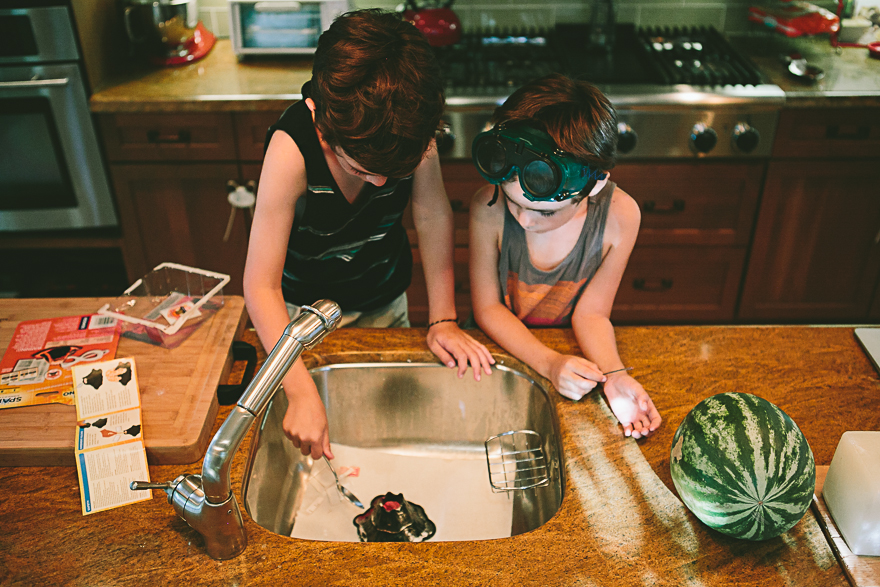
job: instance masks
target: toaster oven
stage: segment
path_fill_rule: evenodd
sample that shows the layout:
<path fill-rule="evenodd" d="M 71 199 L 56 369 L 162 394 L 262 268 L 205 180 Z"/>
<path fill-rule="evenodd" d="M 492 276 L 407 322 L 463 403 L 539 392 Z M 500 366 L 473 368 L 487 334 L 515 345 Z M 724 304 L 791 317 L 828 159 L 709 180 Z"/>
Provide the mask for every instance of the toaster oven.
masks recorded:
<path fill-rule="evenodd" d="M 310 54 L 315 51 L 320 34 L 327 29 L 336 17 L 352 8 L 349 0 L 228 0 L 228 9 L 230 20 L 230 36 L 234 53 L 239 59 L 248 55 Z"/>

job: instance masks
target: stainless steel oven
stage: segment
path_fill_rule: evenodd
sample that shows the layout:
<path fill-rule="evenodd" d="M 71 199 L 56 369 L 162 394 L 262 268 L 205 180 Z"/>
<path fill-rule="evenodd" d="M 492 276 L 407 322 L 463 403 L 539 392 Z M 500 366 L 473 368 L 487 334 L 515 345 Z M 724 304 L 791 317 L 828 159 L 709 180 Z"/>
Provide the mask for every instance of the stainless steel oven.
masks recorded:
<path fill-rule="evenodd" d="M 47 6 L 44 1 L 39 8 L 0 8 L 0 232 L 116 226 L 117 222 L 107 176 L 88 104 L 80 55 L 69 9 L 65 6 Z"/>

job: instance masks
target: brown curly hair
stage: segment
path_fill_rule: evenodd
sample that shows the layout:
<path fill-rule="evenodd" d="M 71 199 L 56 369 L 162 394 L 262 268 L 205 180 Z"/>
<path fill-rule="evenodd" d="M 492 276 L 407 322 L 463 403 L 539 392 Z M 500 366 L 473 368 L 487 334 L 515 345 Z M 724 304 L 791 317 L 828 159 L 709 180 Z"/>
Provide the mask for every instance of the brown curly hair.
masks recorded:
<path fill-rule="evenodd" d="M 421 161 L 435 135 L 445 103 L 443 81 L 434 53 L 424 36 L 411 24 L 402 20 L 394 13 L 376 9 L 368 9 L 342 14 L 319 38 L 313 64 L 311 96 L 316 105 L 315 124 L 329 146 L 340 149 L 370 173 L 390 177 L 405 177 L 412 173 Z"/>
<path fill-rule="evenodd" d="M 550 74 L 532 81 L 515 91 L 493 114 L 492 123 L 524 124 L 548 133 L 558 147 L 582 162 L 607 172 L 615 166 L 617 151 L 617 118 L 615 110 L 605 95 L 594 86 L 585 81 L 575 80 L 560 74 Z"/>

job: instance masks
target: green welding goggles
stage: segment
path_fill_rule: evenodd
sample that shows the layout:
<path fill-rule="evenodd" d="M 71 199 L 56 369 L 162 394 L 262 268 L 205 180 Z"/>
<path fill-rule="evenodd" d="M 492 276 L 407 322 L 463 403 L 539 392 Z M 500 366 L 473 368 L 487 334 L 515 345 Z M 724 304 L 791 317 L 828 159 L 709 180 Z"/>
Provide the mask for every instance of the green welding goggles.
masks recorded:
<path fill-rule="evenodd" d="M 497 186 L 509 179 L 514 173 L 518 173 L 519 181 L 526 198 L 532 201 L 563 201 L 577 195 L 589 185 L 591 190 L 597 181 L 604 179 L 608 175 L 600 170 L 575 160 L 572 156 L 559 149 L 548 134 L 524 125 L 509 128 L 501 124 L 476 136 L 472 146 L 472 159 L 480 174 L 488 181 Z"/>

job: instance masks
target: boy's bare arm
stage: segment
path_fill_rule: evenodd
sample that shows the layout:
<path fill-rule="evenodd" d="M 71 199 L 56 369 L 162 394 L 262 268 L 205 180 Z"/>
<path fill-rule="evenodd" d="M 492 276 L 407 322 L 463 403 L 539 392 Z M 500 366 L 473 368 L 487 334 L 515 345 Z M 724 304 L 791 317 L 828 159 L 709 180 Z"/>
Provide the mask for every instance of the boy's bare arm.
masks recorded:
<path fill-rule="evenodd" d="M 291 138 L 283 132 L 276 132 L 271 139 L 262 170 L 244 274 L 244 295 L 250 318 L 265 349 L 270 352 L 290 321 L 281 289 L 281 280 L 286 254 L 286 249 L 294 217 L 296 201 L 307 189 L 305 166 L 301 153 Z M 289 401 L 289 406 L 283 425 L 285 433 L 302 452 L 316 458 L 324 454 L 331 458 L 326 415 L 315 385 L 302 363 L 299 359 L 282 382 Z"/>
<path fill-rule="evenodd" d="M 596 362 L 603 372 L 616 371 L 624 367 L 618 352 L 614 330 L 610 318 L 613 301 L 637 237 L 640 220 L 640 212 L 634 200 L 620 189 L 615 189 L 606 225 L 603 245 L 604 257 L 601 265 L 579 300 L 572 318 L 572 326 L 579 344 L 585 356 Z M 608 376 L 603 388 L 609 406 L 623 427 L 625 435 L 640 438 L 648 435 L 658 428 L 662 420 L 650 397 L 638 381 L 626 372 L 620 371 Z"/>
<path fill-rule="evenodd" d="M 624 367 L 619 356 L 610 317 L 614 300 L 631 253 L 635 244 L 640 223 L 640 211 L 636 202 L 621 189 L 617 188 L 613 193 L 603 238 L 603 258 L 600 266 L 577 302 L 572 318 L 572 325 L 582 350 L 587 358 L 593 361 L 605 372 L 616 370 Z"/>
<path fill-rule="evenodd" d="M 499 299 L 500 286 L 498 276 L 499 247 L 503 230 L 505 202 L 501 199 L 492 207 L 486 206 L 494 191 L 493 186 L 487 186 L 479 191 L 472 201 L 470 221 L 470 275 L 473 309 L 476 321 L 486 334 L 509 352 L 526 363 L 551 382 L 561 394 L 571 399 L 578 400 L 605 378 L 595 365 L 583 358 L 560 354 L 541 343 L 521 321 Z"/>
<path fill-rule="evenodd" d="M 413 179 L 412 209 L 414 223 L 419 239 L 419 251 L 424 265 L 429 302 L 429 322 L 457 316 L 454 301 L 453 244 L 453 230 L 452 211 L 444 188 L 436 149 L 432 146 L 415 172 Z"/>
<path fill-rule="evenodd" d="M 448 366 L 453 367 L 457 364 L 459 377 L 463 376 L 469 363 L 473 369 L 475 379 L 479 380 L 482 373 L 489 374 L 494 360 L 486 347 L 461 330 L 452 319 L 458 318 L 454 302 L 453 229 L 452 211 L 443 184 L 436 147 L 432 144 L 424 159 L 414 173 L 413 182 L 412 208 L 414 221 L 419 241 L 419 250 L 422 260 L 428 293 L 429 313 L 429 324 L 442 320 L 429 328 L 427 342 L 432 352 Z"/>

